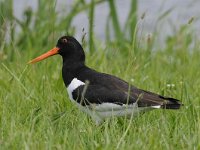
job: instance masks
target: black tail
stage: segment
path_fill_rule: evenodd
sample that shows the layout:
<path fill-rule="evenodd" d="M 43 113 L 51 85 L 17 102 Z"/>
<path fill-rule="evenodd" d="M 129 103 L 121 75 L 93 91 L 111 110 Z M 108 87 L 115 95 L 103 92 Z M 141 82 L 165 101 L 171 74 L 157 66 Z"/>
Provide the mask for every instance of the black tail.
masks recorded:
<path fill-rule="evenodd" d="M 182 106 L 184 105 L 178 100 L 173 98 L 169 98 L 161 96 L 159 97 L 165 100 L 165 102 L 162 106 L 161 104 L 161 108 L 166 109 L 180 109 L 181 105 Z"/>

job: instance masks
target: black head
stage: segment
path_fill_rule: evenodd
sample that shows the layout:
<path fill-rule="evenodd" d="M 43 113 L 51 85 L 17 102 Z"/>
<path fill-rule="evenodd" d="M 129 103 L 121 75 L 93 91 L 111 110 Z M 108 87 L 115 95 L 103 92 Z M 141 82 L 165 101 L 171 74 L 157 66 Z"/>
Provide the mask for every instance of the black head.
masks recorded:
<path fill-rule="evenodd" d="M 74 37 L 70 36 L 62 36 L 58 41 L 56 47 L 55 47 L 49 51 L 38 57 L 30 61 L 29 63 L 34 63 L 42 60 L 54 55 L 59 54 L 62 56 L 64 62 L 68 61 L 73 62 L 83 62 L 84 64 L 85 59 L 85 55 L 82 46 L 80 44 Z"/>
<path fill-rule="evenodd" d="M 58 53 L 63 57 L 63 59 L 77 60 L 84 61 L 85 61 L 85 56 L 82 46 L 80 44 L 74 37 L 70 36 L 64 36 L 60 38 L 57 43 L 56 47 L 60 48 L 59 49 Z"/>

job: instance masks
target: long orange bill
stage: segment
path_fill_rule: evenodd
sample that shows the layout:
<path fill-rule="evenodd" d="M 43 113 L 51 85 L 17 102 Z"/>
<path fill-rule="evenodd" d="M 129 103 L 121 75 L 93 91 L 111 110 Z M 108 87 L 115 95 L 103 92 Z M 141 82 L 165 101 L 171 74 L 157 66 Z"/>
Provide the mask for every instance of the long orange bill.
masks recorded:
<path fill-rule="evenodd" d="M 54 55 L 58 54 L 59 48 L 55 47 L 54 48 L 45 53 L 38 57 L 28 62 L 28 64 L 32 64 L 47 58 Z"/>

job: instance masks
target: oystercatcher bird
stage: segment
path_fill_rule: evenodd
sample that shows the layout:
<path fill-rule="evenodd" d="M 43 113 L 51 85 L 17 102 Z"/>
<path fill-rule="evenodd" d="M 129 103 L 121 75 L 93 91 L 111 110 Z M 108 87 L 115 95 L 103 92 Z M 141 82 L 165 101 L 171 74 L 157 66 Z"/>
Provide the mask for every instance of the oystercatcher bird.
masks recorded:
<path fill-rule="evenodd" d="M 172 98 L 164 97 L 160 95 L 147 91 L 143 90 L 131 85 L 125 81 L 119 78 L 112 75 L 107 74 L 98 72 L 90 68 L 85 65 L 85 54 L 83 49 L 81 45 L 74 37 L 70 36 L 62 36 L 58 41 L 56 47 L 44 54 L 30 61 L 29 63 L 34 63 L 42 60 L 48 57 L 53 55 L 60 54 L 63 60 L 62 75 L 70 100 L 76 104 L 77 104 L 80 109 L 90 115 L 93 120 L 99 125 L 105 118 L 113 116 L 128 116 L 135 115 L 139 113 L 154 109 L 162 108 L 163 109 L 179 109 L 182 104 L 179 100 Z"/>

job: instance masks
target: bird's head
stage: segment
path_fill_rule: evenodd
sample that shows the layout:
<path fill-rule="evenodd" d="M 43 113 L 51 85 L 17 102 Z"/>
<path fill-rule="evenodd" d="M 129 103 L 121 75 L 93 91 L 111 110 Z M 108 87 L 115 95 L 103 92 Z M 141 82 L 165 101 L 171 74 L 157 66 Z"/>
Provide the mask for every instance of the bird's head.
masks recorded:
<path fill-rule="evenodd" d="M 35 63 L 45 59 L 49 57 L 54 55 L 59 54 L 62 56 L 64 61 L 67 60 L 75 61 L 79 61 L 84 62 L 85 60 L 85 55 L 82 46 L 80 44 L 74 37 L 70 36 L 62 36 L 58 41 L 55 47 L 47 52 L 36 58 L 30 61 L 29 63 Z"/>

